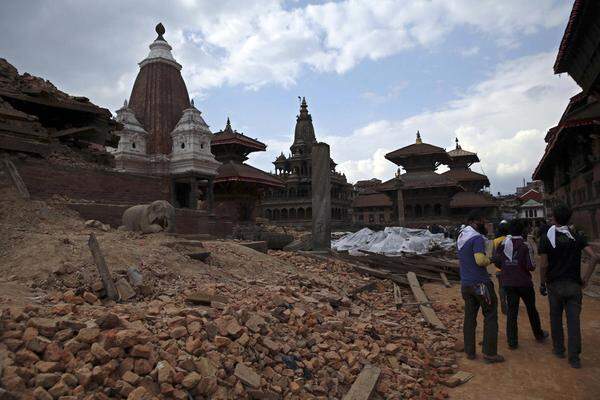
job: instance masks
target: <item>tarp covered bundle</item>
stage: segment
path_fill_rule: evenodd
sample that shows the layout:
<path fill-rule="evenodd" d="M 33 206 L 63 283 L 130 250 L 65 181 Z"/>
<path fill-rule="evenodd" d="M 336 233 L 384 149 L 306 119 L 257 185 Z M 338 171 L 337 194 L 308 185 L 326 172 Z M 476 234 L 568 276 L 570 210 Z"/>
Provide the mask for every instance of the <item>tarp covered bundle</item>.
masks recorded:
<path fill-rule="evenodd" d="M 364 255 L 359 251 L 362 250 L 392 256 L 400 255 L 404 253 L 423 254 L 438 248 L 449 249 L 454 246 L 455 241 L 444 237 L 444 234 L 433 234 L 425 229 L 413 229 L 401 227 L 387 227 L 382 231 L 374 231 L 368 228 L 364 228 L 357 232 L 346 235 L 332 242 L 332 249 L 339 251 L 347 251 L 353 255 Z"/>

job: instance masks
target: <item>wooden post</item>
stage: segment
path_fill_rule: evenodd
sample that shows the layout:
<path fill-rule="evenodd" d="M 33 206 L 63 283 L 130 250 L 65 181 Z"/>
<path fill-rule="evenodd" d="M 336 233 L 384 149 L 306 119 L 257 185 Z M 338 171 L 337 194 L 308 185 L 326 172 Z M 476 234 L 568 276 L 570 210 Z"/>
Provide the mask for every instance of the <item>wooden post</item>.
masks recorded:
<path fill-rule="evenodd" d="M 400 289 L 398 285 L 394 282 L 393 281 L 394 300 L 396 308 L 396 309 L 400 309 L 402 306 L 402 298 Z"/>
<path fill-rule="evenodd" d="M 429 305 L 430 303 L 426 295 L 422 289 L 420 285 L 417 277 L 414 272 L 408 272 L 407 276 L 411 289 L 416 300 L 419 305 L 420 310 L 424 317 L 427 322 L 434 327 L 441 330 L 446 330 L 445 325 L 440 321 L 435 312 Z"/>
<path fill-rule="evenodd" d="M 117 290 L 113 281 L 111 277 L 100 248 L 94 233 L 91 233 L 89 237 L 88 244 L 104 286 L 108 298 L 115 301 L 119 301 L 119 296 Z"/>
<path fill-rule="evenodd" d="M 440 276 L 444 285 L 448 288 L 452 286 L 451 285 L 445 273 L 444 272 L 440 272 Z"/>
<path fill-rule="evenodd" d="M 23 199 L 28 200 L 30 199 L 30 195 L 25 184 L 13 163 L 10 159 L 4 157 L 3 162 L 4 166 L 15 187 Z"/>
<path fill-rule="evenodd" d="M 380 375 L 381 371 L 378 367 L 370 365 L 366 365 L 356 379 L 347 394 L 343 398 L 343 400 L 368 400 L 370 397 L 375 387 Z"/>

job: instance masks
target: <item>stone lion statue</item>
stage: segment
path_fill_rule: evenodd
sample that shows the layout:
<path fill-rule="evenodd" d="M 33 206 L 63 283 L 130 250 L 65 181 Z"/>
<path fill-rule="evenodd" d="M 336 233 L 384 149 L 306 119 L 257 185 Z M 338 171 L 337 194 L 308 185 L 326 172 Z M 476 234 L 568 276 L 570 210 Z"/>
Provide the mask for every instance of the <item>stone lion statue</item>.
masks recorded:
<path fill-rule="evenodd" d="M 162 231 L 170 232 L 174 232 L 175 224 L 175 209 L 170 203 L 164 200 L 159 200 L 148 204 L 132 206 L 123 212 L 122 222 L 125 230 L 135 231 L 139 231 L 143 233 L 154 233 Z"/>

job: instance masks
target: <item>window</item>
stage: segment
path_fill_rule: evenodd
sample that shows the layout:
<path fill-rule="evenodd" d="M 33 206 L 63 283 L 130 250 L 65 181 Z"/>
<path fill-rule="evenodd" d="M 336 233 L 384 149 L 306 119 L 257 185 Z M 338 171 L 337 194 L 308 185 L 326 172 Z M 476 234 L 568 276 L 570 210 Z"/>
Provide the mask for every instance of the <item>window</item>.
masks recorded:
<path fill-rule="evenodd" d="M 375 220 L 375 218 L 373 214 L 369 214 L 369 223 L 373 223 Z"/>
<path fill-rule="evenodd" d="M 384 214 L 379 214 L 379 222 L 381 223 L 385 222 L 385 218 Z"/>
<path fill-rule="evenodd" d="M 200 146 L 202 150 L 204 147 L 204 143 L 201 143 Z"/>
<path fill-rule="evenodd" d="M 133 141 L 131 145 L 134 150 L 136 147 L 135 141 L 134 143 Z"/>
<path fill-rule="evenodd" d="M 182 150 L 183 149 L 185 148 L 185 144 L 183 141 L 180 146 Z"/>
<path fill-rule="evenodd" d="M 361 214 L 359 214 L 358 218 L 360 221 L 364 221 L 364 216 L 361 212 Z"/>

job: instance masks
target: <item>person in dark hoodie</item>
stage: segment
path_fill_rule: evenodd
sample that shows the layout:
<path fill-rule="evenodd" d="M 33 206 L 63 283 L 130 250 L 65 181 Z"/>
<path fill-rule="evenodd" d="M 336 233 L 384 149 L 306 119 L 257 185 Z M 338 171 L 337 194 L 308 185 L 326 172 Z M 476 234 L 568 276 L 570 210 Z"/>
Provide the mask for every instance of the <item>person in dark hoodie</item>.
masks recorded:
<path fill-rule="evenodd" d="M 548 337 L 548 333 L 542 329 L 539 315 L 535 303 L 535 292 L 531 274 L 535 269 L 531 251 L 524 237 L 525 226 L 521 220 L 512 220 L 509 226 L 509 233 L 495 251 L 494 258 L 495 265 L 500 269 L 500 281 L 506 296 L 507 306 L 506 334 L 509 348 L 514 350 L 518 348 L 518 315 L 520 300 L 524 301 L 533 334 L 538 341 L 542 342 Z"/>
<path fill-rule="evenodd" d="M 580 315 L 582 307 L 582 290 L 588 283 L 600 259 L 589 244 L 583 234 L 568 226 L 572 211 L 566 204 L 559 204 L 553 210 L 554 223 L 540 239 L 538 252 L 540 256 L 540 274 L 541 286 L 540 291 L 544 294 L 546 285 L 549 299 L 551 330 L 553 346 L 553 353 L 560 358 L 565 358 L 565 351 L 563 325 L 563 314 L 566 314 L 568 338 L 567 346 L 569 363 L 574 368 L 580 368 L 581 339 L 580 320 Z M 581 264 L 582 253 L 586 253 L 590 259 L 589 268 L 582 274 Z"/>

